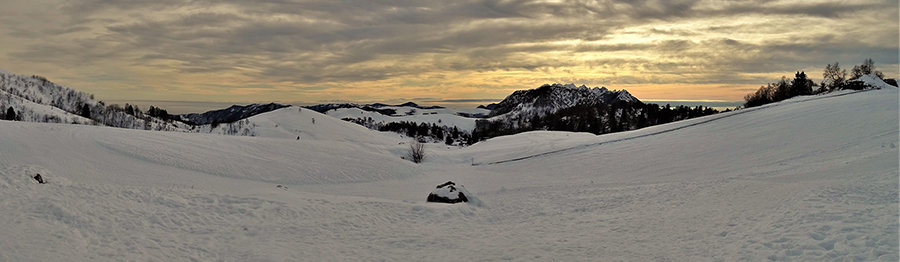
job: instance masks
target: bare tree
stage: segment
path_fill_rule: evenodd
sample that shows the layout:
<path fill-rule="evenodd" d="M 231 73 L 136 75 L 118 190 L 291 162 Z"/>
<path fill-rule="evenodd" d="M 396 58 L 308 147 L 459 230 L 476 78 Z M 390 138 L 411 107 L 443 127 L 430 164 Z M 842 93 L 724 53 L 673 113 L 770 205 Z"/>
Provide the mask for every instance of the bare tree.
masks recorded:
<path fill-rule="evenodd" d="M 873 74 L 880 79 L 884 79 L 884 74 L 880 71 L 875 70 L 874 61 L 870 58 L 864 60 L 863 64 L 855 66 L 852 70 L 850 79 L 857 79 L 865 75 Z"/>
<path fill-rule="evenodd" d="M 421 163 L 423 160 L 425 156 L 425 144 L 419 141 L 415 140 L 410 143 L 410 145 L 408 155 L 409 159 L 413 161 L 415 163 Z"/>
<path fill-rule="evenodd" d="M 834 65 L 828 64 L 823 74 L 823 77 L 827 83 L 828 82 L 831 91 L 832 90 L 843 89 L 846 83 L 847 71 L 840 68 L 838 62 L 835 62 Z"/>

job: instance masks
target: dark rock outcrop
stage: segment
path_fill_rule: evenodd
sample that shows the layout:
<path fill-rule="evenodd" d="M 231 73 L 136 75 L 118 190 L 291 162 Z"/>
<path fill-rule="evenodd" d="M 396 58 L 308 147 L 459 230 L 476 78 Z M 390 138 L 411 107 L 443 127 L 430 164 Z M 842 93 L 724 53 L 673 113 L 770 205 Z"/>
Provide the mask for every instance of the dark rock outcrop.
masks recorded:
<path fill-rule="evenodd" d="M 437 186 L 428 196 L 426 202 L 450 203 L 453 204 L 453 203 L 468 202 L 468 198 L 466 197 L 466 193 L 468 193 L 462 185 L 457 185 L 452 180 Z"/>

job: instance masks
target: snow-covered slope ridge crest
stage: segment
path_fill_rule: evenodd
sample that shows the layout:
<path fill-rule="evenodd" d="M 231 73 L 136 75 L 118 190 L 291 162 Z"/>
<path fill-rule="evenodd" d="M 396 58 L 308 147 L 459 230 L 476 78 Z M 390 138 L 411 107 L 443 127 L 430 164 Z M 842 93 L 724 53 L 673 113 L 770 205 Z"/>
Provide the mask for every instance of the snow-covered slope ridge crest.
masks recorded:
<path fill-rule="evenodd" d="M 869 74 L 861 77 L 856 80 L 861 81 L 866 85 L 875 88 L 879 89 L 886 88 L 892 88 L 897 89 L 898 87 L 888 84 L 884 81 L 875 75 L 871 74 Z"/>

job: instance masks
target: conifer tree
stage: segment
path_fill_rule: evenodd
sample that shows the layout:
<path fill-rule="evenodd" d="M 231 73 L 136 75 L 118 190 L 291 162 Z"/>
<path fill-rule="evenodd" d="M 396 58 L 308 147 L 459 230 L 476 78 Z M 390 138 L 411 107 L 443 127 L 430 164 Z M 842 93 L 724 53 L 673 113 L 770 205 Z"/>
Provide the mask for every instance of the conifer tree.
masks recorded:
<path fill-rule="evenodd" d="M 13 121 L 17 120 L 17 116 L 15 110 L 11 107 L 10 106 L 6 112 L 5 119 L 8 120 Z"/>
<path fill-rule="evenodd" d="M 80 116 L 84 117 L 85 118 L 91 118 L 91 115 L 90 108 L 88 104 L 83 104 L 83 105 L 80 111 Z"/>

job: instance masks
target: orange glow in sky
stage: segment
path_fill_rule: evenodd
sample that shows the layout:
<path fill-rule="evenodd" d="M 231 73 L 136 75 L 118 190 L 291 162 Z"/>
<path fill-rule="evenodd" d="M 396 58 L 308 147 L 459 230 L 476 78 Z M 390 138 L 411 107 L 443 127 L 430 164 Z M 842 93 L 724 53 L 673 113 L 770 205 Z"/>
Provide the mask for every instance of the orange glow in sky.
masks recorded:
<path fill-rule="evenodd" d="M 500 100 L 515 90 L 535 88 L 547 83 L 571 83 L 627 90 L 640 99 L 736 101 L 761 86 L 803 69 L 818 83 L 824 65 L 838 61 L 846 70 L 870 57 L 888 77 L 898 77 L 898 3 L 894 1 L 703 1 L 509 1 L 503 0 L 455 1 L 427 1 L 233 0 L 204 3 L 182 0 L 146 1 L 34 0 L 7 0 L 0 3 L 0 68 L 17 74 L 45 76 L 52 81 L 96 95 L 101 100 L 160 100 L 173 101 L 318 103 L 334 101 L 364 102 L 466 100 Z"/>

